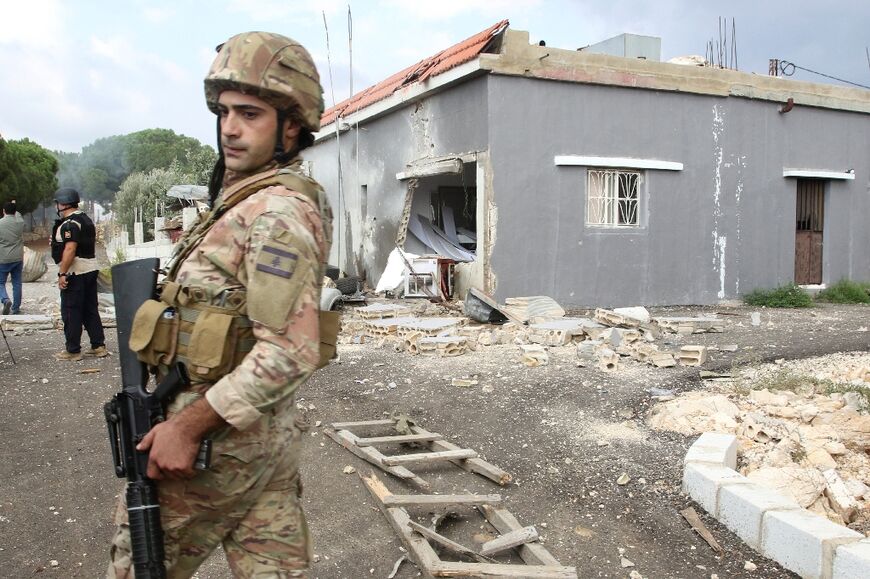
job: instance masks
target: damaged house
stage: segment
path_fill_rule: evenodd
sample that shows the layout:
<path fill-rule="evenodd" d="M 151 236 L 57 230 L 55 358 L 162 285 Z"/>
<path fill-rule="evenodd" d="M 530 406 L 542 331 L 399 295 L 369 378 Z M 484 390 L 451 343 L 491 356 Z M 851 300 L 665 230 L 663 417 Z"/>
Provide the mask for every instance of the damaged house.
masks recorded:
<path fill-rule="evenodd" d="M 660 40 L 626 35 L 597 46 L 578 51 L 529 44 L 528 32 L 511 30 L 506 20 L 390 77 L 326 111 L 315 145 L 304 154 L 312 174 L 326 187 L 336 215 L 331 262 L 375 285 L 396 245 L 416 254 L 437 254 L 456 262 L 454 281 L 457 296 L 473 286 L 497 297 L 547 295 L 566 305 L 709 304 L 792 281 L 806 285 L 870 279 L 870 188 L 870 91 L 750 74 L 726 69 L 659 62 Z"/>

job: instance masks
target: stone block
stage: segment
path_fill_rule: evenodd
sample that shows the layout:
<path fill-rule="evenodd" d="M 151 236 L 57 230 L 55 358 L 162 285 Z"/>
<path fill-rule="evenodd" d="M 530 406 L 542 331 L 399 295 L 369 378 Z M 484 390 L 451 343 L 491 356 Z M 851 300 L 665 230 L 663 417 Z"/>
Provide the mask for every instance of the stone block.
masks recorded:
<path fill-rule="evenodd" d="M 530 345 L 520 345 L 521 356 L 520 361 L 528 367 L 534 367 L 548 364 L 548 354 L 546 348 L 540 345 L 534 344 Z"/>
<path fill-rule="evenodd" d="M 864 539 L 864 535 L 832 522 L 824 517 L 802 510 L 768 511 L 764 516 L 762 526 L 762 543 L 760 551 L 765 556 L 772 559 L 806 579 L 828 579 L 832 577 L 835 550 L 842 545 L 852 544 Z"/>
<path fill-rule="evenodd" d="M 841 546 L 836 549 L 834 558 L 832 579 L 854 579 L 870 577 L 870 539 L 866 539 L 859 542 Z"/>
<path fill-rule="evenodd" d="M 695 462 L 702 462 L 713 463 L 736 470 L 738 441 L 735 435 L 707 432 L 701 435 L 691 446 L 684 459 L 684 463 Z"/>
<path fill-rule="evenodd" d="M 663 368 L 676 366 L 676 361 L 674 357 L 671 353 L 663 352 L 659 352 L 652 354 L 649 358 L 649 363 L 657 367 Z"/>
<path fill-rule="evenodd" d="M 718 506 L 718 520 L 735 533 L 748 545 L 756 550 L 760 550 L 762 539 L 763 518 L 766 512 L 777 510 L 789 510 L 801 508 L 797 503 L 770 489 L 753 483 L 724 486 L 719 493 Z"/>
<path fill-rule="evenodd" d="M 705 346 L 693 345 L 686 345 L 681 348 L 678 357 L 680 364 L 684 366 L 699 366 L 705 363 L 707 359 L 707 349 Z"/>
<path fill-rule="evenodd" d="M 709 513 L 716 517 L 718 513 L 718 500 L 720 488 L 726 485 L 737 484 L 749 484 L 748 480 L 737 472 L 729 468 L 712 464 L 697 462 L 693 462 L 684 465 L 683 482 L 683 491 L 687 494 Z"/>

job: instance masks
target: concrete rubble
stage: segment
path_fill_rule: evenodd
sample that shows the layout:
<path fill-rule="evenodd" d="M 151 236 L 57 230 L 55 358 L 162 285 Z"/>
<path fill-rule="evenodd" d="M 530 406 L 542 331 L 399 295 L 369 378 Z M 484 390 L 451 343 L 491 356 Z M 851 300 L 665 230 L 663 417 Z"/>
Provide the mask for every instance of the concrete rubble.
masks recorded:
<path fill-rule="evenodd" d="M 870 367 L 870 354 L 862 352 L 829 356 L 746 369 L 734 377 L 730 383 L 716 382 L 716 391 L 699 391 L 689 392 L 653 407 L 646 421 L 652 429 L 674 431 L 689 436 L 710 432 L 738 435 L 739 455 L 738 470 L 750 480 L 778 491 L 811 511 L 867 534 L 870 529 L 870 418 L 867 411 L 870 383 L 864 368 Z M 773 388 L 779 383 L 788 388 Z M 817 376 L 825 376 L 823 383 Z"/>
<path fill-rule="evenodd" d="M 595 368 L 605 372 L 619 371 L 621 359 L 626 358 L 660 368 L 683 366 L 701 366 L 707 362 L 711 348 L 694 344 L 676 345 L 663 337 L 662 329 L 686 336 L 698 333 L 724 331 L 724 321 L 714 317 L 654 318 L 641 306 L 609 310 L 602 308 L 595 309 L 593 317 L 566 317 L 565 312 L 555 301 L 545 296 L 510 298 L 503 307 L 484 295 L 491 305 L 506 313 L 510 321 L 502 324 L 477 322 L 469 317 L 455 315 L 455 311 L 425 301 L 415 305 L 407 303 L 376 303 L 351 310 L 352 315 L 344 318 L 340 343 L 349 344 L 375 343 L 378 347 L 388 347 L 414 355 L 431 354 L 447 357 L 463 355 L 483 347 L 506 345 L 520 346 L 518 361 L 530 367 L 545 365 L 549 358 L 548 349 L 575 347 L 577 366 Z"/>

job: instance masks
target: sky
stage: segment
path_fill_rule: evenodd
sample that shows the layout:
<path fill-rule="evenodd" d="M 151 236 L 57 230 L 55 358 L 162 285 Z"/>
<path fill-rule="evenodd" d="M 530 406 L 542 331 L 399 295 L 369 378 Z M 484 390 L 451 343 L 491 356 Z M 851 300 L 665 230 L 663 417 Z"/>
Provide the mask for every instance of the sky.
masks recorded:
<path fill-rule="evenodd" d="M 719 40 L 719 17 L 735 23 L 738 67 L 743 71 L 767 75 L 769 58 L 780 58 L 811 70 L 870 86 L 870 0 L 789 1 L 623 0 L 414 0 L 295 0 L 0 0 L 0 135 L 7 140 L 27 138 L 49 149 L 76 152 L 99 138 L 164 127 L 214 146 L 214 119 L 203 103 L 202 80 L 215 54 L 214 47 L 236 33 L 252 30 L 277 32 L 296 39 L 311 51 L 320 72 L 327 107 L 350 96 L 351 81 L 355 93 L 506 18 L 512 28 L 529 32 L 532 43 L 543 39 L 550 47 L 576 49 L 625 32 L 662 37 L 662 60 L 683 55 L 704 55 L 709 42 Z M 791 78 L 829 83 L 837 82 L 797 69 Z"/>

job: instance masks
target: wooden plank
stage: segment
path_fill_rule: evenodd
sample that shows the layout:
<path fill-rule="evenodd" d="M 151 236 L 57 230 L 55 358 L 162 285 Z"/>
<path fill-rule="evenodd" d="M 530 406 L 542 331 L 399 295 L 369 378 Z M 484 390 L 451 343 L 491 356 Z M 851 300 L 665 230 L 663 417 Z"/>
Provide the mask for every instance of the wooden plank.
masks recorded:
<path fill-rule="evenodd" d="M 412 454 L 388 456 L 384 456 L 383 463 L 388 466 L 395 466 L 404 464 L 425 463 L 448 461 L 459 459 L 475 458 L 477 454 L 475 451 L 468 449 L 458 449 L 439 452 L 416 453 Z"/>
<path fill-rule="evenodd" d="M 502 534 L 506 534 L 522 528 L 522 527 L 513 514 L 506 509 L 501 507 L 495 507 L 488 505 L 484 505 L 478 508 L 494 528 Z M 557 566 L 561 564 L 555 559 L 543 545 L 539 543 L 529 543 L 519 547 L 519 553 L 524 562 L 531 565 L 542 565 Z"/>
<path fill-rule="evenodd" d="M 379 444 L 399 443 L 420 442 L 427 442 L 443 439 L 442 435 L 435 433 L 428 433 L 426 434 L 416 434 L 361 438 L 357 439 L 357 445 L 362 447 L 365 446 L 371 446 Z"/>
<path fill-rule="evenodd" d="M 692 527 L 710 546 L 720 557 L 724 554 L 724 550 L 718 543 L 703 523 L 694 508 L 690 507 L 679 512 Z"/>
<path fill-rule="evenodd" d="M 452 462 L 464 470 L 478 474 L 487 478 L 502 486 L 511 482 L 512 478 L 510 474 L 498 467 L 480 458 L 474 458 L 470 459 L 453 461 Z M 430 443 L 430 448 L 434 451 L 443 451 L 460 449 L 460 447 L 445 440 L 438 440 Z M 418 426 L 412 426 L 412 432 L 420 434 L 426 434 L 429 432 Z"/>
<path fill-rule="evenodd" d="M 374 473 L 367 476 L 361 474 L 360 477 L 375 500 L 379 508 L 387 518 L 394 530 L 402 540 L 408 550 L 410 556 L 421 569 L 425 576 L 432 576 L 431 570 L 441 561 L 438 556 L 427 540 L 409 530 L 410 517 L 404 509 L 387 507 L 384 503 L 384 499 L 392 494 Z"/>
<path fill-rule="evenodd" d="M 488 504 L 499 504 L 502 499 L 500 495 L 395 495 L 385 498 L 385 503 L 389 506 L 403 507 L 407 506 L 422 507 L 439 507 L 468 505 L 473 506 L 478 506 Z"/>
<path fill-rule="evenodd" d="M 410 481 L 421 489 L 428 490 L 430 487 L 429 483 L 406 468 L 402 466 L 392 466 L 384 464 L 385 456 L 373 447 L 360 448 L 356 444 L 357 437 L 349 431 L 345 430 L 334 431 L 330 429 L 324 429 L 324 433 L 345 448 L 357 456 L 395 476 Z"/>
<path fill-rule="evenodd" d="M 480 549 L 481 555 L 492 555 L 538 540 L 538 534 L 534 526 L 528 526 L 523 528 L 511 531 L 483 544 Z"/>
<path fill-rule="evenodd" d="M 436 532 L 413 521 L 408 521 L 409 528 L 426 538 L 435 542 L 447 549 L 456 553 L 472 558 L 476 561 L 483 563 L 496 563 L 497 561 L 485 556 L 480 555 L 471 549 L 453 541 Z"/>
<path fill-rule="evenodd" d="M 575 567 L 559 566 L 517 565 L 485 563 L 466 563 L 440 561 L 430 570 L 435 577 L 466 577 L 491 579 L 495 578 L 542 579 L 578 579 Z"/>
<path fill-rule="evenodd" d="M 383 420 L 361 421 L 352 422 L 334 423 L 330 424 L 330 427 L 336 430 L 354 428 L 354 427 L 377 426 L 392 426 L 397 422 L 392 419 L 381 419 Z"/>

